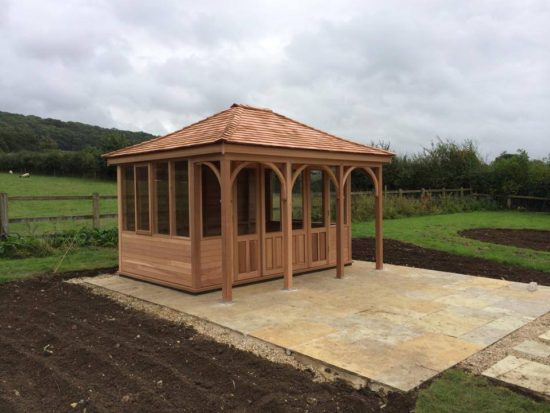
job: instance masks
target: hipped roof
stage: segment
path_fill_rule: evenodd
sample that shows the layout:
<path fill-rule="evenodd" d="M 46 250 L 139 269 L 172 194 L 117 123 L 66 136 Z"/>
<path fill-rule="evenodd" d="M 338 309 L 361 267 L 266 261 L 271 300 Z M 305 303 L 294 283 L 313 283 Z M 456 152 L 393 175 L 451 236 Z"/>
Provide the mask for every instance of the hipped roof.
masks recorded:
<path fill-rule="evenodd" d="M 391 152 L 371 146 L 350 141 L 319 130 L 274 112 L 270 109 L 253 107 L 241 104 L 233 104 L 230 108 L 167 135 L 159 137 L 105 154 L 104 156 L 108 158 L 162 151 L 166 151 L 222 142 L 228 143 L 308 150 L 374 155 L 389 157 L 395 155 Z"/>

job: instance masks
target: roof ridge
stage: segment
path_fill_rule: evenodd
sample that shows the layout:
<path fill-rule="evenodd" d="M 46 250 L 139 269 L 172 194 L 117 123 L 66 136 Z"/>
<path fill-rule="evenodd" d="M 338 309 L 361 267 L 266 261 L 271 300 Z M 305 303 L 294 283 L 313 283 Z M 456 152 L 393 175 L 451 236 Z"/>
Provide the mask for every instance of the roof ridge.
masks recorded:
<path fill-rule="evenodd" d="M 259 107 L 247 104 L 233 103 L 231 106 L 231 108 L 240 108 L 254 110 L 270 112 L 273 112 L 273 110 L 269 108 Z"/>
<path fill-rule="evenodd" d="M 227 124 L 220 136 L 219 140 L 222 140 L 228 142 L 230 139 L 231 135 L 234 131 L 239 123 L 241 110 L 242 106 L 238 104 L 234 104 L 228 109 L 233 112 L 231 117 L 227 123 Z"/>
<path fill-rule="evenodd" d="M 351 140 L 343 138 L 321 130 L 301 122 L 276 112 L 272 111 L 273 114 L 295 123 L 315 131 L 324 134 L 341 141 L 352 144 L 370 148 L 383 152 L 389 155 L 395 155 L 395 153 L 390 151 L 379 148 L 372 145 L 363 144 L 361 143 L 355 142 Z"/>
<path fill-rule="evenodd" d="M 135 148 L 159 140 L 166 138 L 182 131 L 196 125 L 200 124 L 209 120 L 214 117 L 231 110 L 231 108 L 228 108 L 207 117 L 198 121 L 183 127 L 175 131 L 169 133 L 165 135 L 158 136 L 154 138 L 141 142 L 103 154 L 102 157 L 108 157 L 116 154 L 120 151 L 125 151 L 131 148 Z"/>

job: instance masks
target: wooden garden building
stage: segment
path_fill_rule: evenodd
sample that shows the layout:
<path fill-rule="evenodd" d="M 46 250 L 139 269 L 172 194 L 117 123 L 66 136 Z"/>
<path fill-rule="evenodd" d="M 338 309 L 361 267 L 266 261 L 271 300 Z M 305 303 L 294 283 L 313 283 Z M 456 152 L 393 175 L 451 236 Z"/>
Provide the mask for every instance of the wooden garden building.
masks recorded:
<path fill-rule="evenodd" d="M 376 238 L 376 269 L 383 269 L 382 218 L 382 168 L 393 157 L 391 152 L 339 138 L 293 120 L 267 109 L 233 103 L 230 108 L 170 134 L 112 152 L 105 155 L 109 164 L 117 166 L 119 212 L 119 274 L 177 288 L 191 292 L 198 292 L 222 288 L 223 300 L 232 300 L 232 286 L 284 276 L 284 288 L 292 288 L 293 274 L 335 267 L 338 278 L 344 275 L 344 265 L 351 263 L 351 195 L 350 174 L 355 169 L 361 169 L 372 178 L 375 196 Z"/>

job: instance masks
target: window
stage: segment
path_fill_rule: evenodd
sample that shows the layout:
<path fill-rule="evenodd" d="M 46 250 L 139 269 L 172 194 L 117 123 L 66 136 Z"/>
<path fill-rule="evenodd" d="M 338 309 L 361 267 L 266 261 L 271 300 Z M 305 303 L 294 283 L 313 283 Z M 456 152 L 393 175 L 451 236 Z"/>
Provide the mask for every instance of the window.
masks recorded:
<path fill-rule="evenodd" d="M 237 215 L 238 235 L 252 234 L 256 233 L 256 196 L 257 192 L 256 185 L 256 169 L 246 168 L 239 173 L 236 180 L 237 202 Z"/>
<path fill-rule="evenodd" d="M 202 219 L 203 235 L 204 237 L 221 235 L 221 191 L 219 182 L 216 176 L 208 166 L 202 165 L 201 169 L 202 181 Z"/>
<path fill-rule="evenodd" d="M 271 169 L 265 169 L 265 218 L 266 232 L 277 232 L 281 231 L 281 190 L 279 178 Z"/>
<path fill-rule="evenodd" d="M 154 196 L 155 203 L 156 225 L 156 233 L 170 235 L 170 222 L 169 199 L 169 173 L 168 162 L 162 162 L 156 164 L 154 169 L 155 173 L 154 177 L 155 181 L 155 198 Z"/>
<path fill-rule="evenodd" d="M 310 170 L 310 189 L 311 203 L 310 207 L 311 217 L 311 228 L 325 227 L 325 216 L 324 177 L 322 170 Z"/>
<path fill-rule="evenodd" d="M 304 223 L 304 207 L 303 202 L 304 198 L 303 193 L 303 171 L 297 178 L 292 191 L 292 223 L 293 229 L 303 229 Z"/>
<path fill-rule="evenodd" d="M 149 208 L 149 170 L 148 166 L 139 166 L 135 168 L 136 189 L 137 223 L 137 231 L 150 231 Z"/>
<path fill-rule="evenodd" d="M 176 235 L 189 237 L 189 190 L 188 161 L 178 161 L 174 163 L 174 182 L 175 204 L 175 219 Z"/>
<path fill-rule="evenodd" d="M 123 173 L 122 192 L 123 191 L 122 197 L 123 223 L 123 229 L 129 231 L 135 231 L 135 206 L 134 189 L 135 191 L 134 182 L 134 166 L 125 166 L 122 171 Z"/>
<path fill-rule="evenodd" d="M 329 178 L 329 201 L 330 223 L 332 224 L 336 224 L 337 218 L 337 198 L 336 189 L 332 179 Z"/>

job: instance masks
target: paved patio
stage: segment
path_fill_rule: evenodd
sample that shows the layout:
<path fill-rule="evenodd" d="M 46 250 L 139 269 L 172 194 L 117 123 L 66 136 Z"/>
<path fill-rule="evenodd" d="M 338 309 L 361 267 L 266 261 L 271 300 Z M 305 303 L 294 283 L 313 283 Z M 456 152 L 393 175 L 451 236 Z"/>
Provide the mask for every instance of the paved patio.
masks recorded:
<path fill-rule="evenodd" d="M 196 296 L 139 281 L 116 276 L 84 279 L 85 282 L 186 313 L 289 350 L 324 364 L 396 389 L 407 391 L 496 341 L 550 310 L 550 287 L 540 287 L 534 292 L 528 292 L 526 284 L 428 270 L 389 265 L 381 272 L 374 270 L 374 263 L 355 261 L 346 271 L 345 279 L 337 280 L 333 269 L 295 277 L 295 290 L 283 291 L 281 279 L 235 288 L 233 304 L 221 304 L 219 291 Z"/>

